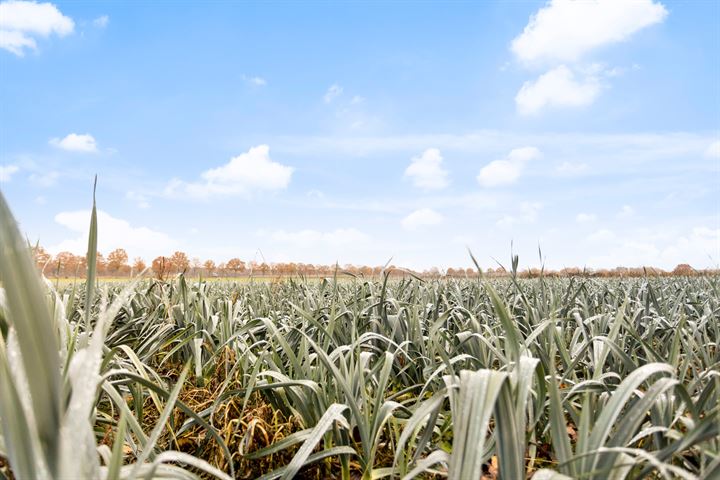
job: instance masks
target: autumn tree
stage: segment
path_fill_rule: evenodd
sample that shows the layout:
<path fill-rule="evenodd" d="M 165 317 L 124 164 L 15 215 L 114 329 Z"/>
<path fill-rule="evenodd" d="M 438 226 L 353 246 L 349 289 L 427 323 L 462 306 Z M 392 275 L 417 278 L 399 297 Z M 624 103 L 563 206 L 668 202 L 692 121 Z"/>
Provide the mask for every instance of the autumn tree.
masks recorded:
<path fill-rule="evenodd" d="M 188 269 L 190 262 L 187 255 L 183 252 L 179 251 L 175 251 L 169 260 L 172 271 L 177 273 L 184 272 Z"/>
<path fill-rule="evenodd" d="M 128 256 L 125 250 L 120 248 L 114 250 L 108 255 L 107 260 L 107 270 L 109 274 L 120 274 L 124 273 L 129 268 L 128 263 Z"/>
<path fill-rule="evenodd" d="M 203 263 L 203 267 L 207 275 L 212 275 L 216 268 L 216 263 L 212 260 L 207 260 Z"/>
<path fill-rule="evenodd" d="M 688 264 L 679 264 L 673 269 L 672 274 L 675 276 L 691 276 L 695 274 L 695 272 L 693 268 Z"/>
<path fill-rule="evenodd" d="M 45 268 L 48 263 L 52 258 L 52 257 L 43 247 L 39 246 L 39 245 L 32 249 L 33 257 L 37 266 L 41 271 Z"/>
<path fill-rule="evenodd" d="M 99 252 L 97 252 L 96 261 L 96 271 L 97 275 L 104 275 L 107 271 L 107 262 L 104 256 Z"/>
<path fill-rule="evenodd" d="M 151 268 L 155 275 L 158 279 L 163 280 L 165 276 L 169 271 L 171 265 L 169 257 L 159 256 L 152 261 Z"/>
<path fill-rule="evenodd" d="M 85 255 L 75 255 L 75 262 L 76 263 L 75 270 L 75 275 L 82 278 L 86 277 L 87 273 L 87 259 Z"/>
<path fill-rule="evenodd" d="M 132 267 L 132 271 L 136 274 L 140 274 L 147 268 L 146 264 L 142 258 L 137 256 L 134 260 Z"/>
<path fill-rule="evenodd" d="M 51 262 L 53 273 L 59 276 L 77 275 L 79 257 L 76 256 L 70 252 L 64 251 L 57 254 Z M 48 271 L 50 268 L 46 268 Z"/>
<path fill-rule="evenodd" d="M 246 267 L 244 262 L 238 258 L 233 258 L 228 260 L 226 264 L 226 269 L 232 271 L 234 275 L 236 275 L 245 271 Z"/>

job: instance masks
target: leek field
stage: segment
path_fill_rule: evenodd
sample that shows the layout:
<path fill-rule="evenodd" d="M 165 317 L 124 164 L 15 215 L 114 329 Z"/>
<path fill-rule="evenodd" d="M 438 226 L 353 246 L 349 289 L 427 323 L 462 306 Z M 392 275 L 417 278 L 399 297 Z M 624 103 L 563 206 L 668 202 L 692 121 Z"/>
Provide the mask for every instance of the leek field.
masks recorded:
<path fill-rule="evenodd" d="M 178 276 L 167 281 L 97 282 L 92 254 L 88 256 L 88 281 L 58 286 L 41 278 L 4 198 L 0 195 L 0 458 L 0 479 L 271 478 L 361 479 L 394 478 L 507 479 L 720 479 L 720 279 L 714 276 L 618 279 L 561 278 L 487 279 L 480 273 L 461 280 L 390 279 L 337 276 L 318 281 L 292 277 L 278 282 L 210 282 Z M 97 228 L 92 216 L 88 252 L 96 252 Z"/>

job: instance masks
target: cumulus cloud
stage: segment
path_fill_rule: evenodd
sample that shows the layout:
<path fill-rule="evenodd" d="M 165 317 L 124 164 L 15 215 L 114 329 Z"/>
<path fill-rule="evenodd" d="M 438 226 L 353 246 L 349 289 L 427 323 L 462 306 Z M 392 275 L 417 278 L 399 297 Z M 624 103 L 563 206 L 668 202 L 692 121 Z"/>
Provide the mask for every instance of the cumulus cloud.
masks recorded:
<path fill-rule="evenodd" d="M 324 103 L 330 103 L 336 98 L 343 94 L 344 88 L 339 85 L 333 83 L 328 89 L 323 97 Z"/>
<path fill-rule="evenodd" d="M 89 134 L 81 134 L 71 133 L 62 139 L 58 138 L 54 138 L 49 141 L 50 144 L 56 147 L 67 151 L 89 153 L 96 153 L 98 150 L 95 138 Z"/>
<path fill-rule="evenodd" d="M 438 149 L 434 148 L 426 149 L 420 156 L 411 158 L 411 163 L 406 169 L 404 175 L 412 180 L 415 187 L 429 190 L 435 190 L 445 188 L 449 183 L 448 178 L 448 172 L 442 168 L 443 157 Z"/>
<path fill-rule="evenodd" d="M 163 191 L 166 196 L 188 195 L 195 198 L 203 198 L 214 196 L 248 195 L 254 191 L 264 190 L 268 191 L 285 189 L 289 185 L 294 168 L 275 162 L 270 158 L 268 145 L 259 145 L 240 155 L 233 158 L 225 165 L 201 173 L 201 181 L 195 182 L 185 182 L 178 179 L 172 180 Z"/>
<path fill-rule="evenodd" d="M 582 107 L 592 104 L 601 92 L 602 86 L 598 78 L 593 75 L 588 75 L 578 79 L 571 69 L 564 65 L 561 65 L 541 75 L 535 80 L 524 83 L 515 98 L 516 106 L 519 113 L 523 115 L 531 115 L 536 114 L 548 107 Z"/>
<path fill-rule="evenodd" d="M 418 230 L 424 228 L 438 225 L 442 223 L 444 219 L 442 215 L 435 211 L 429 208 L 423 208 L 414 211 L 401 220 L 401 225 L 407 230 Z"/>
<path fill-rule="evenodd" d="M 621 42 L 628 39 L 635 33 L 649 26 L 662 22 L 668 15 L 667 9 L 660 3 L 649 0 L 617 1 L 595 0 L 552 0 L 533 15 L 521 34 L 513 40 L 511 48 L 516 57 L 524 63 L 577 61 L 588 52 L 603 46 Z"/>
<path fill-rule="evenodd" d="M 24 56 L 26 50 L 37 50 L 37 37 L 46 38 L 53 34 L 62 37 L 72 33 L 74 29 L 74 23 L 72 19 L 62 14 L 56 6 L 50 3 L 39 3 L 32 1 L 24 1 L 11 0 L 0 3 L 0 47 L 18 56 Z"/>
<path fill-rule="evenodd" d="M 107 15 L 103 15 L 96 18 L 92 21 L 93 26 L 97 28 L 106 28 L 109 22 L 109 16 Z"/>
<path fill-rule="evenodd" d="M 541 157 L 541 153 L 536 147 L 525 147 L 512 150 L 505 159 L 493 161 L 481 169 L 477 179 L 481 186 L 488 187 L 493 187 L 509 185 L 515 183 L 520 177 L 527 162 Z"/>
<path fill-rule="evenodd" d="M 10 182 L 12 175 L 18 171 L 19 167 L 15 165 L 0 165 L 0 182 Z"/>
<path fill-rule="evenodd" d="M 660 236 L 655 238 L 646 231 L 639 230 L 620 236 L 608 230 L 600 230 L 586 239 L 591 242 L 601 242 L 605 244 L 604 253 L 600 255 L 589 258 L 587 265 L 593 267 L 612 267 L 620 265 L 630 267 L 649 266 L 655 266 L 669 270 L 682 263 L 688 263 L 694 267 L 717 266 L 720 255 L 720 229 L 703 226 L 695 227 L 672 231 L 672 227 Z"/>
<path fill-rule="evenodd" d="M 636 32 L 664 20 L 668 13 L 663 4 L 649 0 L 635 0 L 628 2 L 609 0 L 552 0 L 531 17 L 523 32 L 512 41 L 511 49 L 517 59 L 527 66 L 539 66 L 544 65 L 553 67 L 536 79 L 525 82 L 515 98 L 517 110 L 522 115 L 536 114 L 548 107 L 564 108 L 589 106 L 598 98 L 606 82 L 601 81 L 620 75 L 627 69 L 618 67 L 608 68 L 601 63 L 579 64 L 583 57 L 597 48 L 627 40 Z"/>
<path fill-rule="evenodd" d="M 705 155 L 710 158 L 715 158 L 720 159 L 720 141 L 715 141 L 709 145 L 705 151 Z"/>
<path fill-rule="evenodd" d="M 138 227 L 131 225 L 128 221 L 114 217 L 100 209 L 97 213 L 98 223 L 98 250 L 102 252 L 108 252 L 116 248 L 124 248 L 128 253 L 130 257 L 139 256 L 149 259 L 162 254 L 167 254 L 177 247 L 177 242 L 166 234 L 146 227 Z M 87 210 L 82 211 L 71 211 L 58 213 L 55 217 L 56 222 L 71 231 L 78 234 L 48 248 L 53 253 L 68 251 L 78 255 L 86 253 L 91 211 Z"/>

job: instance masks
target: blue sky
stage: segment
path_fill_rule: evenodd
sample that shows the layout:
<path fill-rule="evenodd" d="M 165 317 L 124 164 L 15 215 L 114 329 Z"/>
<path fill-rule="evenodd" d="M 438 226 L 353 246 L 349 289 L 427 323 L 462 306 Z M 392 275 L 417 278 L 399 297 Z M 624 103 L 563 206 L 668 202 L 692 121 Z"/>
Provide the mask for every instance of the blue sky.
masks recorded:
<path fill-rule="evenodd" d="M 119 246 L 147 259 L 179 249 L 199 258 L 281 261 L 381 265 L 388 261 L 413 268 L 469 266 L 468 246 L 485 267 L 508 260 L 512 244 L 523 266 L 538 265 L 538 244 L 549 267 L 578 266 L 601 267 L 653 265 L 669 268 L 684 261 L 701 268 L 720 264 L 720 3 L 642 0 L 555 2 L 410 2 L 331 5 L 323 2 L 248 4 L 206 2 L 178 7 L 165 2 L 127 5 L 120 2 L 0 2 L 0 186 L 28 237 L 54 251 L 85 252 L 93 174 L 99 175 L 100 249 L 106 253 Z"/>

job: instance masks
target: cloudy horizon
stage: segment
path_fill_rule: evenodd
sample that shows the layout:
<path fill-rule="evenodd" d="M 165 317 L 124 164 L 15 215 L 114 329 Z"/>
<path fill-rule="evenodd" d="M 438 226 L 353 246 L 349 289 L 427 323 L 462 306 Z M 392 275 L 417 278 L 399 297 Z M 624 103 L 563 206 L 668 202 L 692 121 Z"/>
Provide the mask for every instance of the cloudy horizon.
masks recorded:
<path fill-rule="evenodd" d="M 202 259 L 255 258 L 259 250 L 268 262 L 383 265 L 388 261 L 413 269 L 471 267 L 468 248 L 485 268 L 518 253 L 522 267 L 539 266 L 538 246 L 548 268 L 637 266 L 717 268 L 720 263 L 720 63 L 718 4 L 639 0 L 620 6 L 620 2 L 551 0 L 502 4 L 288 5 L 279 10 L 268 5 L 212 3 L 169 10 L 158 4 L 129 7 L 107 3 L 0 1 L 0 186 L 25 234 L 52 252 L 85 253 L 94 175 L 98 174 L 99 248 L 104 254 L 118 247 L 147 260 L 179 250 Z"/>

